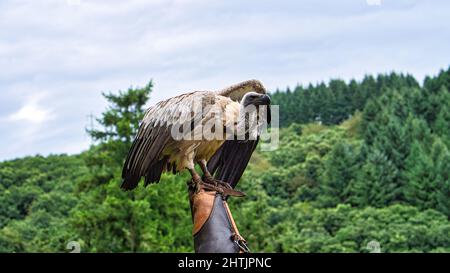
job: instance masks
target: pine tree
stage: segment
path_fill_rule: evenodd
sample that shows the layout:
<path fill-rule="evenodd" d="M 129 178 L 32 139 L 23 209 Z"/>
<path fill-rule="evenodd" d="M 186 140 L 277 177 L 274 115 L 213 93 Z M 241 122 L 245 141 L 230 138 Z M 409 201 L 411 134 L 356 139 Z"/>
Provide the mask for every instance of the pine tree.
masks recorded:
<path fill-rule="evenodd" d="M 376 126 L 375 121 L 379 114 L 382 109 L 381 107 L 376 100 L 370 100 L 367 104 L 362 114 L 361 132 L 364 137 L 365 142 L 369 145 L 373 143 L 374 139 L 378 132 L 378 128 L 376 128 Z"/>
<path fill-rule="evenodd" d="M 411 113 L 406 120 L 405 129 L 405 141 L 411 143 L 414 141 L 418 141 L 421 143 L 426 143 L 426 151 L 429 152 L 429 148 L 431 148 L 431 143 L 433 143 L 432 133 L 425 120 L 419 117 L 414 117 Z"/>
<path fill-rule="evenodd" d="M 140 121 L 144 114 L 144 107 L 152 89 L 152 82 L 142 88 L 131 88 L 124 92 L 103 94 L 110 105 L 98 120 L 102 128 L 88 131 L 91 137 L 99 143 L 88 151 L 86 160 L 91 173 L 88 179 L 79 185 L 79 191 L 84 193 L 73 213 L 72 221 L 73 227 L 84 241 L 86 248 L 93 252 L 139 252 L 143 251 L 164 252 L 176 250 L 188 251 L 191 245 L 189 205 L 185 187 L 185 178 L 181 176 L 165 176 L 165 183 L 161 183 L 158 187 L 139 188 L 126 192 L 120 189 L 121 175 L 121 169 L 132 140 L 138 129 Z"/>
<path fill-rule="evenodd" d="M 450 93 L 446 89 L 442 89 L 442 91 L 439 96 L 441 101 L 440 109 L 437 115 L 435 122 L 432 126 L 434 133 L 441 137 L 444 143 L 450 148 Z"/>
<path fill-rule="evenodd" d="M 424 81 L 424 88 L 433 93 L 435 93 L 439 91 L 442 87 L 445 87 L 446 89 L 450 89 L 450 67 L 446 70 L 441 70 L 437 76 L 435 77 L 431 77 L 427 76 Z"/>
<path fill-rule="evenodd" d="M 355 178 L 357 166 L 356 154 L 352 145 L 345 143 L 338 142 L 330 153 L 326 162 L 325 163 L 325 172 L 320 178 L 320 193 L 318 202 L 324 207 L 333 207 L 340 203 L 347 203 L 349 196 L 349 186 Z"/>
<path fill-rule="evenodd" d="M 436 207 L 436 195 L 435 195 L 437 187 L 433 171 L 433 160 L 429 157 L 419 141 L 416 140 L 412 143 L 411 152 L 405 162 L 406 168 L 403 174 L 406 181 L 405 190 L 405 199 L 410 204 L 418 207 L 421 209 L 432 208 Z"/>
<path fill-rule="evenodd" d="M 124 159 L 135 135 L 139 127 L 139 123 L 143 116 L 145 111 L 144 106 L 148 100 L 153 86 L 152 80 L 144 88 L 130 88 L 124 92 L 119 90 L 118 94 L 108 93 L 103 93 L 103 97 L 110 103 L 108 108 L 97 121 L 103 128 L 97 129 L 91 128 L 86 130 L 94 141 L 100 142 L 100 147 L 104 147 L 106 151 L 110 151 L 109 155 L 113 158 L 119 166 Z"/>
<path fill-rule="evenodd" d="M 449 150 L 445 144 L 438 138 L 437 138 L 434 143 L 432 148 L 431 155 L 434 164 L 431 170 L 435 175 L 436 192 L 437 209 L 443 212 L 450 218 L 450 154 Z"/>
<path fill-rule="evenodd" d="M 365 162 L 358 173 L 358 178 L 352 186 L 352 195 L 349 200 L 354 204 L 358 206 L 368 206 L 383 207 L 393 203 L 398 200 L 398 197 L 401 193 L 402 189 L 397 185 L 395 180 L 398 175 L 398 171 L 392 162 L 381 152 L 377 150 L 371 150 Z"/>

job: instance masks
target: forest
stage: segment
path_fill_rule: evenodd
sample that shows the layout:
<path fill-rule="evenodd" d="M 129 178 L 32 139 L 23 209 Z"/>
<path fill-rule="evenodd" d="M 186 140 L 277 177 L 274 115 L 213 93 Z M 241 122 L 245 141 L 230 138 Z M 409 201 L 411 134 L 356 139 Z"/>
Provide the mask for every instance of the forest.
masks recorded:
<path fill-rule="evenodd" d="M 237 188 L 247 193 L 246 198 L 231 198 L 230 206 L 238 226 L 253 252 L 371 252 L 370 242 L 378 242 L 381 252 L 450 252 L 450 67 L 420 82 L 410 75 L 399 73 L 368 75 L 362 79 L 346 81 L 335 79 L 325 82 L 271 91 L 272 104 L 280 105 L 280 147 L 274 151 L 266 152 L 256 150 Z M 159 184 L 145 187 L 141 185 L 134 191 L 126 192 L 119 189 L 122 165 L 151 95 L 153 85 L 151 80 L 145 87 L 103 94 L 110 105 L 97 120 L 99 125 L 86 131 L 95 144 L 78 155 L 39 155 L 0 162 L 0 252 L 67 252 L 67 242 L 75 241 L 80 244 L 81 252 L 193 252 L 192 225 L 186 185 L 189 175 L 164 174 Z"/>

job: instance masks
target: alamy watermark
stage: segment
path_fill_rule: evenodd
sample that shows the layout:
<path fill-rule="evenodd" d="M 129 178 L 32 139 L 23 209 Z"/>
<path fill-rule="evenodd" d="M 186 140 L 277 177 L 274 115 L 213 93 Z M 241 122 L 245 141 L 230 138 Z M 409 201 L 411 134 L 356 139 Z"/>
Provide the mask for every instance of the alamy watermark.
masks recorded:
<path fill-rule="evenodd" d="M 81 247 L 79 242 L 75 241 L 71 241 L 67 243 L 66 248 L 68 251 L 69 249 L 69 253 L 80 253 L 81 251 Z"/>
<path fill-rule="evenodd" d="M 81 0 L 66 0 L 66 3 L 71 6 L 76 6 L 81 5 Z"/>
<path fill-rule="evenodd" d="M 367 5 L 372 6 L 381 6 L 382 2 L 382 0 L 366 0 Z"/>
<path fill-rule="evenodd" d="M 217 105 L 210 105 L 203 107 L 202 99 L 193 100 L 192 104 L 178 105 L 176 109 L 176 113 L 159 118 L 159 126 L 164 126 L 170 129 L 170 134 L 173 139 L 179 141 L 217 141 L 235 140 L 244 142 L 259 139 L 261 143 L 260 146 L 261 151 L 272 151 L 278 148 L 279 144 L 279 105 L 250 105 L 246 106 L 240 105 L 239 110 L 233 110 L 225 109 Z M 148 112 L 149 117 L 158 113 Z"/>
<path fill-rule="evenodd" d="M 366 249 L 371 253 L 381 253 L 381 246 L 379 242 L 375 240 L 371 240 L 373 241 L 368 242 L 366 246 Z"/>

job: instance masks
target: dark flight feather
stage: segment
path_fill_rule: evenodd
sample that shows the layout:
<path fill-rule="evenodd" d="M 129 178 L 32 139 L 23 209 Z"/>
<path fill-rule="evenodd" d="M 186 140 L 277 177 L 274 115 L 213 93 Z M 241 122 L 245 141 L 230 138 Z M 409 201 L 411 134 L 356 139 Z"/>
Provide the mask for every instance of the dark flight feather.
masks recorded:
<path fill-rule="evenodd" d="M 227 140 L 216 152 L 208 162 L 207 168 L 215 178 L 229 183 L 234 188 L 244 172 L 248 164 L 252 154 L 256 147 L 259 140 L 259 138 L 256 140 L 249 140 L 245 141 L 239 140 Z"/>
<path fill-rule="evenodd" d="M 135 140 L 126 159 L 122 173 L 123 180 L 121 186 L 122 189 L 131 190 L 137 186 L 142 176 L 146 176 L 145 183 L 146 185 L 150 183 L 158 182 L 164 167 L 165 159 L 158 160 L 161 155 L 162 151 L 170 137 L 170 129 L 165 126 L 154 127 L 149 126 L 146 128 L 142 128 L 143 133 L 139 134 Z"/>

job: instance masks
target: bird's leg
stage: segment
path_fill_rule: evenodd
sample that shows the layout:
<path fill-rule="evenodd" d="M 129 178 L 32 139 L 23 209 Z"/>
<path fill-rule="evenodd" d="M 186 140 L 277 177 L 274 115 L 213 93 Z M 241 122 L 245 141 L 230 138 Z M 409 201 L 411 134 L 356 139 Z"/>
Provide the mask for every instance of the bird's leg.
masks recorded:
<path fill-rule="evenodd" d="M 192 180 L 194 183 L 193 187 L 195 187 L 197 191 L 202 187 L 200 186 L 203 182 L 200 175 L 195 171 L 195 168 L 188 168 L 189 171 L 191 175 L 192 179 Z"/>
<path fill-rule="evenodd" d="M 193 187 L 197 193 L 201 190 L 213 191 L 217 191 L 218 192 L 223 193 L 223 191 L 219 186 L 209 183 L 207 183 L 201 179 L 201 176 L 196 172 L 194 168 L 188 168 L 189 171 L 192 177 L 193 185 L 191 183 L 190 187 Z"/>
<path fill-rule="evenodd" d="M 212 176 L 207 167 L 207 161 L 203 159 L 198 162 L 204 175 L 204 179 L 203 177 L 205 183 L 213 184 L 213 185 L 217 186 L 219 185 L 226 188 L 231 188 L 231 186 L 227 183 L 223 181 L 216 179 Z"/>

